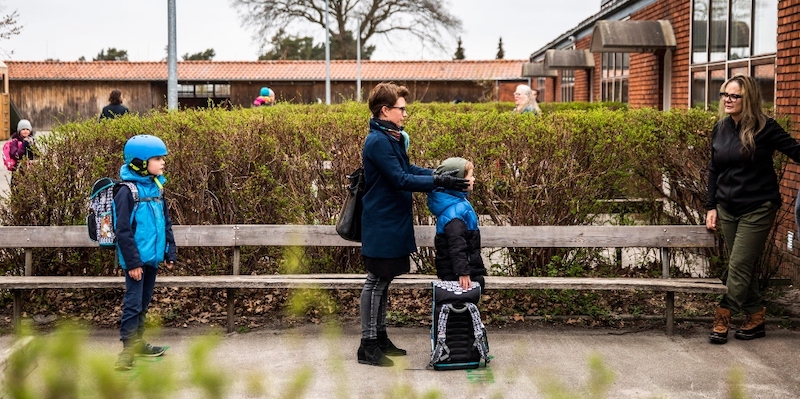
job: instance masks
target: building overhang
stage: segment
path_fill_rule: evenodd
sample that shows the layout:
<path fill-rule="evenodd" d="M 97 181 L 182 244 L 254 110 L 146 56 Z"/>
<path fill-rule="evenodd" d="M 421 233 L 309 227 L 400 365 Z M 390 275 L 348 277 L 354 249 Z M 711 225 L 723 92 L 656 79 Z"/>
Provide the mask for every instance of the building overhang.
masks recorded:
<path fill-rule="evenodd" d="M 592 52 L 599 53 L 647 53 L 676 48 L 676 39 L 670 21 L 666 20 L 634 21 L 635 20 L 619 21 L 600 20 L 595 24 L 590 47 Z"/>
<path fill-rule="evenodd" d="M 551 49 L 546 51 L 545 55 L 544 64 L 544 69 L 557 70 L 593 69 L 595 67 L 594 62 L 594 58 L 591 52 L 587 49 L 581 50 L 559 50 Z"/>
<path fill-rule="evenodd" d="M 558 75 L 557 71 L 553 69 L 546 69 L 543 62 L 529 62 L 522 65 L 522 77 L 557 77 Z"/>

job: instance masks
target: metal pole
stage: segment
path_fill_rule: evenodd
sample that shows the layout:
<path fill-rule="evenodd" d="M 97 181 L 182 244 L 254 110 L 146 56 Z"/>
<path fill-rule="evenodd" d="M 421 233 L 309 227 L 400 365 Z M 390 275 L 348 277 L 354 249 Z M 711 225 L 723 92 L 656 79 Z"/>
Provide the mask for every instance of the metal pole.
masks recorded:
<path fill-rule="evenodd" d="M 330 106 L 331 100 L 331 93 L 330 70 L 330 51 L 329 16 L 329 0 L 326 0 L 325 7 L 325 28 L 326 32 L 325 53 L 325 57 L 326 77 L 325 86 L 326 104 Z"/>
<path fill-rule="evenodd" d="M 176 37 L 176 0 L 168 0 L 168 55 L 167 59 L 168 63 L 167 101 L 168 110 L 176 110 L 178 106 L 177 84 L 178 80 L 177 75 L 177 60 Z"/>
<path fill-rule="evenodd" d="M 361 53 L 360 49 L 361 45 L 360 38 L 360 21 L 357 20 L 356 34 L 357 36 L 357 71 L 356 94 L 356 98 L 357 102 L 361 102 L 362 98 L 361 91 Z"/>

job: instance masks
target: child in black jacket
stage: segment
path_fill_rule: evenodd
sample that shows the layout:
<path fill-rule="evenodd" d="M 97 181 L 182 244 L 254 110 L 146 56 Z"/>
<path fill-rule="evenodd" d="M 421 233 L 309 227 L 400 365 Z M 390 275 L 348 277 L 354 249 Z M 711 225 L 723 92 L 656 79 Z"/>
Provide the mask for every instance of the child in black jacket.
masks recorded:
<path fill-rule="evenodd" d="M 481 285 L 481 289 L 485 291 L 485 284 L 484 277 L 487 273 L 481 255 L 481 241 L 477 215 L 467 198 L 468 193 L 472 191 L 474 183 L 474 167 L 472 163 L 463 158 L 447 158 L 436 170 L 434 174 L 448 174 L 469 180 L 468 191 L 458 191 L 439 188 L 429 194 L 427 203 L 430 211 L 436 218 L 436 226 L 435 247 L 436 251 L 435 262 L 438 278 L 447 281 L 458 281 L 460 286 L 464 289 L 468 289 L 472 281 L 476 281 Z"/>

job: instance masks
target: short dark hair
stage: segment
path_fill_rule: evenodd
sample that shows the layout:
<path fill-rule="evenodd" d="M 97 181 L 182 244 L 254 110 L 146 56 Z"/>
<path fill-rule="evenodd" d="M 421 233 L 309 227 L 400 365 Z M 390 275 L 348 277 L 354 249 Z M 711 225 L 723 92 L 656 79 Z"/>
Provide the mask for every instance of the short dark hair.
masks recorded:
<path fill-rule="evenodd" d="M 380 117 L 380 112 L 383 106 L 391 107 L 396 103 L 399 98 L 405 98 L 409 96 L 409 91 L 405 86 L 397 85 L 392 82 L 387 82 L 385 83 L 381 83 L 375 86 L 370 93 L 368 103 L 370 111 L 375 118 Z"/>
<path fill-rule="evenodd" d="M 109 98 L 109 102 L 114 105 L 118 105 L 123 103 L 121 98 L 122 94 L 120 90 L 114 90 L 111 91 Z"/>

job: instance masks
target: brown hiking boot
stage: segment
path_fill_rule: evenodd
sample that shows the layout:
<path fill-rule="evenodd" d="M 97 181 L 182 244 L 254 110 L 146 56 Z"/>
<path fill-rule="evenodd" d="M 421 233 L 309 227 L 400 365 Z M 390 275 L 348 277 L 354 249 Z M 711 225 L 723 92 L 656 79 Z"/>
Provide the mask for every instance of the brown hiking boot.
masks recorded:
<path fill-rule="evenodd" d="M 765 337 L 765 320 L 766 308 L 761 308 L 763 309 L 753 314 L 748 314 L 745 321 L 741 327 L 736 331 L 735 336 L 736 339 L 745 340 L 751 340 L 757 338 Z"/>
<path fill-rule="evenodd" d="M 727 344 L 729 327 L 731 319 L 731 313 L 728 309 L 717 307 L 716 310 L 715 319 L 712 331 L 709 337 L 710 343 L 720 344 Z"/>

